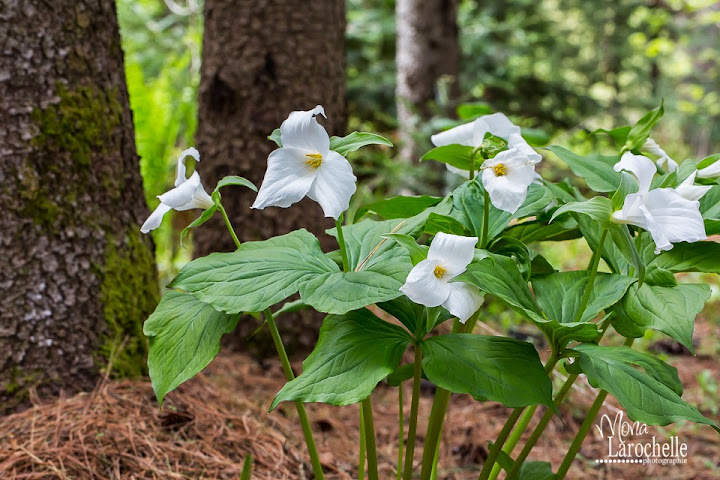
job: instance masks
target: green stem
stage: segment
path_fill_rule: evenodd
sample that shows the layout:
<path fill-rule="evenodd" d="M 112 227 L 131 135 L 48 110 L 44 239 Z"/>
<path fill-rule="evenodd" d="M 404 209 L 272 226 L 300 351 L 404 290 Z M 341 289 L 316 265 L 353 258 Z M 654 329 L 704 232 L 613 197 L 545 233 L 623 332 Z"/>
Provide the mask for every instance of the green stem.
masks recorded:
<path fill-rule="evenodd" d="M 335 223 L 338 235 L 338 242 L 340 250 L 344 272 L 350 272 L 349 264 L 344 236 L 342 228 L 342 214 L 339 219 L 335 221 Z"/>
<path fill-rule="evenodd" d="M 431 474 L 430 480 L 437 480 L 438 476 L 438 471 L 439 451 L 440 445 L 438 444 L 435 452 L 432 471 Z"/>
<path fill-rule="evenodd" d="M 218 207 L 224 219 L 227 228 L 237 248 L 239 248 L 241 244 L 233 228 L 229 218 L 226 211 L 221 203 L 217 203 Z"/>
<path fill-rule="evenodd" d="M 514 449 L 538 408 L 538 405 L 533 405 L 524 409 L 523 413 L 514 429 L 502 449 L 502 451 L 510 455 Z M 487 480 L 495 480 L 498 476 L 502 469 L 499 463 L 496 462 Z"/>
<path fill-rule="evenodd" d="M 399 444 L 398 449 L 397 472 L 397 476 L 396 480 L 402 480 L 403 459 L 404 441 L 404 413 L 403 390 L 403 385 L 401 382 L 398 389 L 399 407 Z"/>
<path fill-rule="evenodd" d="M 313 470 L 316 479 L 320 480 L 324 479 L 324 475 L 318 454 L 310 425 L 304 406 L 302 402 L 295 402 L 296 407 L 302 428 L 304 437 L 310 457 Z M 274 318 L 269 308 L 264 311 L 264 315 L 268 325 L 274 343 L 280 358 L 287 381 L 291 381 L 295 378 L 289 360 L 278 331 Z"/>
<path fill-rule="evenodd" d="M 369 395 L 362 403 L 363 422 L 365 427 L 367 461 L 368 480 L 378 480 L 379 478 L 375 436 L 371 398 Z"/>
<path fill-rule="evenodd" d="M 594 283 L 597 273 L 600 259 L 602 255 L 603 246 L 609 230 L 606 227 L 602 232 L 597 249 L 594 253 L 590 270 L 590 275 L 588 282 L 575 318 L 575 322 L 579 322 L 581 320 L 586 308 L 593 289 Z"/>
<path fill-rule="evenodd" d="M 571 445 L 556 474 L 556 480 L 562 480 L 564 479 L 584 440 L 591 428 L 608 394 L 607 391 L 601 390 L 593 403 Z M 623 345 L 630 347 L 634 343 L 634 338 L 627 338 Z"/>
<path fill-rule="evenodd" d="M 362 405 L 360 405 L 359 413 L 360 425 L 360 445 L 359 449 L 358 470 L 358 480 L 364 480 L 365 476 L 365 450 L 366 438 Z"/>
<path fill-rule="evenodd" d="M 489 452 L 480 474 L 477 480 L 487 480 L 506 440 L 510 434 L 514 426 L 522 414 L 524 408 L 515 408 L 512 412 L 503 428 L 496 439 Z"/>
<path fill-rule="evenodd" d="M 420 387 L 422 374 L 422 351 L 419 345 L 415 344 L 413 387 L 412 392 L 411 407 L 408 430 L 408 435 L 406 447 L 403 475 L 403 480 L 412 480 L 412 475 L 413 463 L 416 432 L 420 391 Z"/>
<path fill-rule="evenodd" d="M 488 192 L 485 189 L 484 193 L 483 212 L 483 220 L 482 235 L 480 244 L 480 248 L 485 249 L 487 246 L 489 235 L 489 226 L 490 204 L 490 200 Z"/>

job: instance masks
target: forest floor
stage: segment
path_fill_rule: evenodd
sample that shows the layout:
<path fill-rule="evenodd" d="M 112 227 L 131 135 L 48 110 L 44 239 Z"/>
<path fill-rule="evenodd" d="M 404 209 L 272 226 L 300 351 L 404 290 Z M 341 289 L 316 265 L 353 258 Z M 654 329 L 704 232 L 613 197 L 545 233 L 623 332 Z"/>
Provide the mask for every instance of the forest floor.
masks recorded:
<path fill-rule="evenodd" d="M 238 479 L 243 457 L 250 452 L 254 458 L 253 480 L 312 479 L 293 404 L 283 404 L 271 414 L 266 414 L 273 395 L 283 385 L 279 361 L 257 361 L 242 354 L 223 352 L 203 373 L 167 396 L 163 409 L 158 409 L 149 379 L 102 381 L 92 393 L 46 401 L 34 397 L 32 409 L 0 419 L 0 479 Z M 593 427 L 567 479 L 635 479 L 702 480 L 720 478 L 720 439 L 711 427 L 683 424 L 666 427 L 648 427 L 648 433 L 625 441 L 668 441 L 672 435 L 688 445 L 688 462 L 682 465 L 598 464 L 593 459 L 608 457 L 607 444 Z M 441 447 L 438 478 L 450 480 L 475 479 L 487 454 L 487 442 L 498 434 L 510 410 L 494 402 L 479 403 L 462 394 L 451 398 Z M 338 407 L 310 403 L 308 409 L 327 480 L 357 479 L 356 453 L 359 440 L 358 406 Z M 695 335 L 702 340 L 696 356 L 671 354 L 667 360 L 678 368 L 686 390 L 684 397 L 717 422 L 718 382 L 720 375 L 716 340 L 708 347 L 703 340 L 720 338 L 719 325 L 699 321 Z M 561 417 L 555 417 L 529 459 L 551 461 L 556 469 L 582 420 L 582 414 L 595 396 L 588 384 L 578 386 L 561 408 Z M 396 479 L 398 390 L 381 383 L 372 397 L 382 480 Z M 426 387 L 421 398 L 416 465 L 421 457 L 421 446 L 432 401 L 432 390 Z M 618 410 L 613 400 L 600 412 L 614 418 Z M 409 412 L 410 388 L 405 384 L 405 413 Z M 667 344 L 658 346 L 667 353 Z"/>

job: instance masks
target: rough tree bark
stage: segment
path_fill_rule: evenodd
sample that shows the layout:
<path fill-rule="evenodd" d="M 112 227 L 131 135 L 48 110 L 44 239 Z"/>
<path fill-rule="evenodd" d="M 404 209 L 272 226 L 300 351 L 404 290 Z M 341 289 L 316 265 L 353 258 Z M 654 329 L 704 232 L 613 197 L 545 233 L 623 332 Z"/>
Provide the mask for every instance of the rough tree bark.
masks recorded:
<path fill-rule="evenodd" d="M 346 126 L 344 55 L 345 7 L 343 0 L 307 1 L 303 0 L 206 0 L 204 11 L 205 20 L 199 101 L 197 141 L 202 160 L 199 167 L 209 189 L 224 175 L 241 175 L 260 185 L 266 169 L 268 155 L 276 146 L 266 138 L 293 110 L 309 110 L 319 103 L 324 106 L 329 119 L 321 121 L 331 135 L 343 135 Z M 287 209 L 269 208 L 262 211 L 249 210 L 256 194 L 248 189 L 228 188 L 223 193 L 223 202 L 231 217 L 241 241 L 261 240 L 303 227 L 315 233 L 325 248 L 337 248 L 335 241 L 323 232 L 332 225 L 332 219 L 325 219 L 318 205 L 307 199 Z M 213 251 L 229 251 L 235 248 L 221 219 L 217 218 L 198 229 L 195 235 L 196 255 L 205 255 Z M 305 312 L 282 320 L 280 330 L 292 327 L 292 333 L 284 336 L 300 347 L 311 345 L 314 340 L 308 333 L 318 330 L 303 325 L 318 325 L 318 317 Z M 242 337 L 255 327 L 248 322 L 241 322 L 239 332 Z"/>
<path fill-rule="evenodd" d="M 447 76 L 449 97 L 454 100 L 458 95 L 458 81 L 460 54 L 458 39 L 457 14 L 457 0 L 396 0 L 396 50 L 397 78 L 396 97 L 397 113 L 401 143 L 400 158 L 409 161 L 417 161 L 421 153 L 418 143 L 414 137 L 418 123 L 431 116 L 430 103 L 436 99 L 438 82 L 442 76 Z"/>
<path fill-rule="evenodd" d="M 114 2 L 110 0 L 57 0 L 50 2 L 3 0 L 0 8 L 0 118 L 3 122 L 0 131 L 0 246 L 0 285 L 4 297 L 0 305 L 0 411 L 18 406 L 31 386 L 43 392 L 76 391 L 92 386 L 111 352 L 125 340 L 125 347 L 114 360 L 113 370 L 127 375 L 144 371 L 145 342 L 141 323 L 154 308 L 157 297 L 157 276 L 151 239 L 140 235 L 139 225 L 149 212 L 145 204 L 124 75 L 123 60 Z"/>

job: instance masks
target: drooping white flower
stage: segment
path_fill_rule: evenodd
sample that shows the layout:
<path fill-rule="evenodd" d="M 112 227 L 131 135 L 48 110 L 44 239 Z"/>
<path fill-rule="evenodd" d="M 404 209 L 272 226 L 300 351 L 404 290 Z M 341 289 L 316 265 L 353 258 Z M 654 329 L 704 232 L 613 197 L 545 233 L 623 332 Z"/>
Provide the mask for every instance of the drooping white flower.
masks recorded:
<path fill-rule="evenodd" d="M 716 160 L 715 162 L 704 168 L 698 170 L 697 175 L 698 178 L 716 178 L 720 177 L 720 160 Z"/>
<path fill-rule="evenodd" d="M 161 202 L 141 227 L 141 232 L 146 233 L 159 227 L 165 214 L 172 209 L 179 211 L 189 210 L 194 208 L 207 209 L 214 205 L 212 198 L 207 193 L 202 185 L 200 177 L 196 170 L 189 178 L 186 178 L 186 168 L 184 162 L 185 158 L 189 156 L 194 158 L 199 163 L 200 157 L 199 153 L 195 148 L 191 147 L 181 153 L 178 159 L 177 172 L 175 183 L 175 188 L 157 197 Z"/>
<path fill-rule="evenodd" d="M 356 190 L 356 178 L 349 163 L 343 156 L 329 148 L 329 137 L 325 129 L 316 120 L 316 115 L 325 115 L 323 107 L 319 105 L 312 110 L 292 112 L 280 127 L 282 148 L 274 150 L 268 158 L 268 167 L 261 187 L 252 208 L 263 209 L 268 206 L 288 207 L 307 196 L 320 204 L 326 217 L 337 219 L 348 208 L 350 199 Z"/>
<path fill-rule="evenodd" d="M 665 169 L 671 173 L 675 171 L 678 166 L 677 162 L 672 159 L 657 143 L 654 139 L 648 138 L 644 144 L 642 150 L 660 157 L 656 160 L 656 164 L 660 167 Z"/>
<path fill-rule="evenodd" d="M 647 157 L 626 152 L 614 167 L 616 171 L 627 170 L 637 178 L 640 191 L 626 196 L 622 209 L 614 212 L 612 217 L 615 222 L 632 224 L 649 231 L 656 245 L 655 254 L 672 249 L 674 242 L 696 242 L 707 238 L 698 201 L 685 198 L 681 191 L 688 195 L 697 193 L 692 186 L 678 187 L 678 190 L 671 188 L 661 188 L 650 190 L 652 179 L 657 170 L 655 164 Z"/>
<path fill-rule="evenodd" d="M 491 203 L 497 208 L 514 214 L 525 200 L 528 188 L 536 177 L 535 165 L 543 159 L 522 137 L 520 127 L 516 126 L 502 112 L 480 117 L 473 121 L 432 136 L 431 140 L 435 146 L 442 146 L 456 144 L 473 147 L 480 147 L 487 132 L 508 142 L 508 149 L 477 166 L 482 171 L 482 182 L 490 197 Z M 470 172 L 447 165 L 448 170 L 468 178 Z"/>
<path fill-rule="evenodd" d="M 710 186 L 695 185 L 694 183 L 698 171 L 696 170 L 676 188 L 676 191 L 684 198 L 692 201 L 701 199 L 712 187 Z"/>
<path fill-rule="evenodd" d="M 439 232 L 432 241 L 427 258 L 418 263 L 410 272 L 405 283 L 400 289 L 410 300 L 422 305 L 433 307 L 441 305 L 454 315 L 463 323 L 480 308 L 483 302 L 483 297 L 476 287 L 459 282 L 449 282 L 465 271 L 473 258 L 478 237 L 465 237 L 447 234 Z"/>

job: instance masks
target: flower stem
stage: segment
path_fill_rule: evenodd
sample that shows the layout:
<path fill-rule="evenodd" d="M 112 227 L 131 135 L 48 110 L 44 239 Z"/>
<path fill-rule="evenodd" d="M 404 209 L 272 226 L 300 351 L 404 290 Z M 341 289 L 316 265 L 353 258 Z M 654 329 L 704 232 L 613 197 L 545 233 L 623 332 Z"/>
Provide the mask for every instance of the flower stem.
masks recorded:
<path fill-rule="evenodd" d="M 324 475 L 318 454 L 310 425 L 304 406 L 302 402 L 295 402 L 296 407 L 302 428 L 304 437 L 310 457 L 313 470 L 316 479 L 320 480 L 324 479 Z M 295 378 L 286 352 L 281 339 L 271 310 L 269 308 L 264 311 L 264 315 L 268 325 L 274 343 L 280 358 L 285 375 L 288 382 Z"/>
<path fill-rule="evenodd" d="M 489 452 L 480 474 L 477 480 L 487 480 L 491 473 L 493 467 L 501 451 L 502 447 L 510 434 L 514 426 L 522 414 L 524 408 L 515 408 L 512 412 L 503 428 L 496 439 Z"/>
<path fill-rule="evenodd" d="M 414 363 L 414 369 L 413 384 L 410 415 L 409 422 L 403 474 L 403 480 L 412 480 L 412 474 L 415 443 L 421 380 L 422 372 L 422 351 L 419 345 L 415 343 L 414 348 L 415 352 Z"/>
<path fill-rule="evenodd" d="M 558 480 L 564 479 L 584 440 L 591 428 L 608 394 L 607 391 L 601 390 L 589 410 L 564 459 L 559 468 L 555 478 Z M 627 338 L 623 345 L 630 347 L 634 343 L 634 338 Z"/>
<path fill-rule="evenodd" d="M 403 459 L 404 441 L 404 413 L 403 390 L 403 385 L 401 382 L 398 387 L 399 425 L 399 444 L 398 449 L 397 472 L 397 476 L 396 480 L 402 480 Z"/>
<path fill-rule="evenodd" d="M 364 480 L 365 476 L 365 448 L 366 438 L 364 420 L 362 405 L 360 405 L 359 415 L 360 423 L 360 447 L 358 463 L 358 480 Z"/>
<path fill-rule="evenodd" d="M 575 322 L 579 322 L 581 320 L 587 306 L 594 285 L 594 281 L 596 277 L 600 259 L 602 256 L 603 246 L 609 230 L 606 227 L 602 232 L 597 249 L 593 254 L 592 263 L 590 267 L 590 275 L 579 307 L 575 318 Z"/>
<path fill-rule="evenodd" d="M 522 415 L 519 419 L 516 426 L 508 438 L 506 443 L 502 447 L 502 451 L 510 455 L 520 439 L 535 413 L 539 405 L 533 405 L 524 409 Z M 496 462 L 487 480 L 495 480 L 498 476 L 502 468 L 499 463 Z"/>
<path fill-rule="evenodd" d="M 376 446 L 371 397 L 369 396 L 362 402 L 363 424 L 364 422 L 366 441 L 367 464 L 368 480 L 379 480 Z"/>
<path fill-rule="evenodd" d="M 342 227 L 342 214 L 339 219 L 335 221 L 338 237 L 337 237 L 341 255 L 343 267 L 343 272 L 349 272 L 350 269 L 349 264 L 346 247 Z"/>
<path fill-rule="evenodd" d="M 227 228 L 237 248 L 239 248 L 241 244 L 233 228 L 229 218 L 226 211 L 221 203 L 217 203 L 218 207 L 224 219 Z"/>
<path fill-rule="evenodd" d="M 490 204 L 490 200 L 488 192 L 484 191 L 483 213 L 482 234 L 480 245 L 480 248 L 486 248 L 488 243 L 489 235 L 489 226 Z"/>

